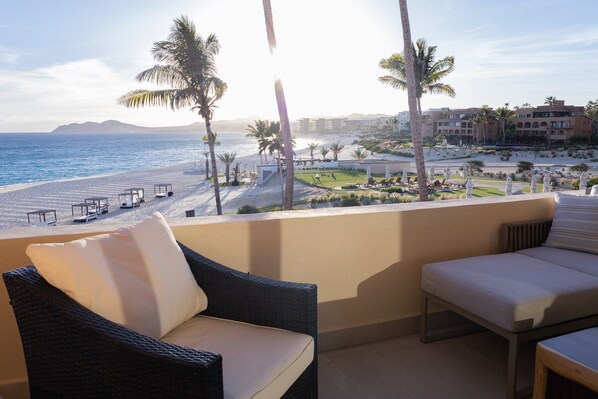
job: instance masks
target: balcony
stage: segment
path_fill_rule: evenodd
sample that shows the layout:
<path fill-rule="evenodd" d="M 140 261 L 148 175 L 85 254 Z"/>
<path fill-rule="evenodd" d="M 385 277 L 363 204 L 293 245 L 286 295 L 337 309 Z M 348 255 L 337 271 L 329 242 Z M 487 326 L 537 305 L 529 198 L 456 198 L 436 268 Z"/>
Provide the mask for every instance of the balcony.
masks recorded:
<path fill-rule="evenodd" d="M 319 299 L 320 398 L 373 398 L 396 397 L 429 398 L 503 398 L 505 390 L 506 360 L 506 345 L 501 338 L 490 333 L 483 333 L 422 345 L 416 335 L 418 327 L 420 266 L 425 263 L 501 252 L 501 225 L 509 222 L 550 218 L 554 211 L 552 193 L 510 197 L 412 204 L 404 204 L 186 219 L 173 222 L 173 230 L 178 240 L 209 257 L 242 271 L 277 279 L 318 283 Z M 17 328 L 3 283 L 0 287 L 0 398 L 26 398 L 26 370 Z M 29 243 L 66 241 L 101 232 L 92 226 L 5 231 L 0 239 L 0 272 L 29 264 L 24 250 Z M 530 351 L 528 355 L 526 381 L 530 383 L 532 360 Z M 102 229 L 111 230 L 116 227 L 101 225 Z"/>

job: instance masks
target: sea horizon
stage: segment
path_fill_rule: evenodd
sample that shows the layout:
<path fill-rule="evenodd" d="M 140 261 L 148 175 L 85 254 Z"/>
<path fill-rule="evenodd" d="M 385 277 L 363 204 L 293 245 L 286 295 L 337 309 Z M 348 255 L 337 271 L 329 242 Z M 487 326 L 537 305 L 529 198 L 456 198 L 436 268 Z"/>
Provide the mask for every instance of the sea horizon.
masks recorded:
<path fill-rule="evenodd" d="M 209 149 L 200 135 L 187 132 L 177 133 L 6 133 L 0 134 L 0 186 L 5 186 L 91 177 L 126 172 L 161 168 L 188 162 L 199 162 L 202 167 L 205 160 L 204 152 Z M 218 134 L 216 153 L 235 152 L 237 158 L 255 155 L 259 152 L 255 138 L 246 137 L 246 133 L 224 132 Z M 298 138 L 296 150 L 303 149 L 308 141 L 319 141 L 317 135 L 309 138 Z"/>

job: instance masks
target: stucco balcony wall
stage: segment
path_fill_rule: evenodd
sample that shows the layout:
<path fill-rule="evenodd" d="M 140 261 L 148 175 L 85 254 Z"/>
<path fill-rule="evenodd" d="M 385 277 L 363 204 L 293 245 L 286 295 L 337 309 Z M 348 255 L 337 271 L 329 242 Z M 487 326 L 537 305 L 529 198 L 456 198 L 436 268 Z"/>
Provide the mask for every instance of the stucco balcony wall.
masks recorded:
<path fill-rule="evenodd" d="M 420 268 L 423 263 L 495 253 L 502 251 L 501 226 L 509 222 L 552 218 L 554 210 L 553 194 L 537 194 L 512 197 L 330 209 L 216 217 L 202 217 L 172 220 L 171 225 L 178 240 L 203 254 L 238 270 L 276 279 L 316 283 L 318 287 L 320 350 L 328 350 L 413 333 L 417 330 L 420 290 Z M 120 226 L 91 225 L 5 231 L 0 234 L 0 273 L 30 263 L 24 251 L 29 243 L 62 242 L 115 229 Z M 4 285 L 0 284 L 0 386 L 26 380 L 26 369 L 17 327 Z"/>

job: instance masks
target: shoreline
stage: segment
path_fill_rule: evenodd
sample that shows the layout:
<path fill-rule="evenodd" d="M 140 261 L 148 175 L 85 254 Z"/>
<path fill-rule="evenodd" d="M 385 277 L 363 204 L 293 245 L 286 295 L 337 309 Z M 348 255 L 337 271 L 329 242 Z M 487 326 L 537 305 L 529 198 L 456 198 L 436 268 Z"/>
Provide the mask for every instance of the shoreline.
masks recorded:
<path fill-rule="evenodd" d="M 138 221 L 155 211 L 160 211 L 167 218 L 181 218 L 186 216 L 186 211 L 194 211 L 196 216 L 216 215 L 213 188 L 205 179 L 205 161 L 177 163 L 161 167 L 83 177 L 16 184 L 0 186 L 0 232 L 5 229 L 27 228 L 27 212 L 39 209 L 56 209 L 59 225 L 73 225 L 71 205 L 82 202 L 86 198 L 97 196 L 108 197 L 111 212 L 85 224 L 124 224 Z M 590 175 L 598 176 L 598 163 L 583 159 L 564 157 L 551 158 L 537 157 L 530 152 L 511 157 L 509 161 L 501 161 L 497 155 L 475 154 L 471 157 L 456 159 L 438 157 L 435 152 L 430 152 L 426 161 L 426 169 L 435 168 L 438 173 L 449 164 L 453 172 L 467 161 L 480 160 L 485 162 L 484 172 L 514 172 L 518 161 L 529 161 L 534 163 L 536 169 L 543 170 L 550 168 L 552 173 L 565 171 L 568 175 L 570 166 L 584 162 L 590 166 Z M 260 208 L 280 204 L 280 183 L 275 178 L 262 186 L 247 184 L 235 187 L 221 187 L 223 214 L 233 214 L 240 206 L 247 204 Z M 364 161 L 383 171 L 385 165 L 391 164 L 393 174 L 410 164 L 411 172 L 415 170 L 413 158 L 382 154 L 373 154 Z M 351 157 L 351 152 L 360 146 L 353 144 L 356 135 L 321 136 L 307 137 L 307 142 L 316 141 L 325 147 L 338 140 L 346 147 L 339 155 L 339 160 L 358 162 Z M 146 202 L 134 209 L 119 209 L 118 194 L 131 187 L 141 187 L 145 190 Z M 327 191 L 296 182 L 294 197 L 299 199 L 321 194 Z M 153 198 L 153 184 L 168 183 L 173 185 L 174 196 L 161 199 Z M 242 169 L 253 170 L 253 163 L 261 164 L 259 153 L 236 158 Z M 308 147 L 295 150 L 296 158 L 310 159 Z M 314 156 L 321 159 L 319 149 L 315 149 Z M 268 156 L 270 162 L 274 159 Z M 219 161 L 219 171 L 222 165 Z M 330 153 L 327 158 L 332 158 Z"/>

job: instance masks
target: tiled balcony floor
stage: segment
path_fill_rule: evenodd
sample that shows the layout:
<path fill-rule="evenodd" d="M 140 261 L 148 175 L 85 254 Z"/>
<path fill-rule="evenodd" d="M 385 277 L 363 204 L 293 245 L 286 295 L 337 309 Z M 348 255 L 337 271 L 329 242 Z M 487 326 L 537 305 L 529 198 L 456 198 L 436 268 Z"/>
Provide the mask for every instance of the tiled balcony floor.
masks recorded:
<path fill-rule="evenodd" d="M 425 344 L 420 343 L 418 336 L 413 335 L 366 345 L 322 353 L 319 356 L 319 398 L 324 399 L 396 399 L 505 399 L 507 348 L 507 341 L 494 334 L 486 332 Z M 533 345 L 523 346 L 522 355 L 520 385 L 530 386 L 533 378 Z M 0 392 L 0 398 L 9 399 L 28 399 L 27 385 L 18 387 L 10 392 Z"/>
<path fill-rule="evenodd" d="M 413 335 L 356 347 L 323 353 L 319 355 L 319 398 L 324 399 L 351 399 L 380 398 L 420 399 L 505 399 L 506 392 L 507 341 L 493 333 L 485 332 L 477 334 L 424 344 L 420 343 L 418 336 Z M 531 386 L 533 379 L 533 345 L 523 346 L 520 368 L 521 376 L 519 380 L 520 388 Z"/>

